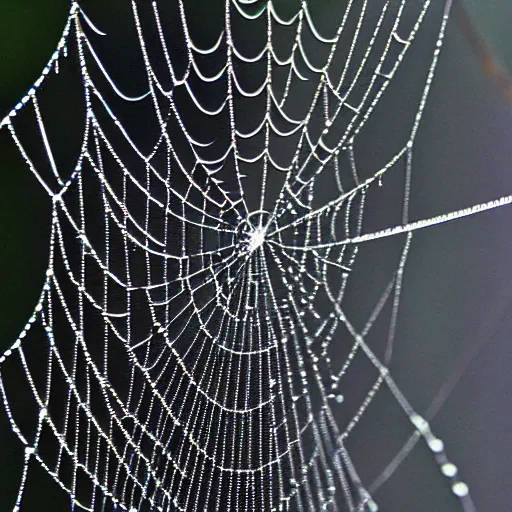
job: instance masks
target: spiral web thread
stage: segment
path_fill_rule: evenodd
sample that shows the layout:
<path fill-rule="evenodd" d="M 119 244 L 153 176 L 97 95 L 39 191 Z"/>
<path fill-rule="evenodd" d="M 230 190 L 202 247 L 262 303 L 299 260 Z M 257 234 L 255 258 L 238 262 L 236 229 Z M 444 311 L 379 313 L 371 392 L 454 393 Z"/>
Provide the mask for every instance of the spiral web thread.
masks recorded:
<path fill-rule="evenodd" d="M 359 174 L 356 143 L 421 29 L 431 1 L 415 2 L 406 17 L 407 0 L 382 2 L 377 16 L 369 17 L 369 1 L 338 3 L 337 30 L 326 34 L 304 1 L 290 18 L 281 14 L 279 2 L 225 1 L 224 29 L 211 49 L 201 49 L 192 40 L 186 2 L 176 2 L 186 48 L 183 70 L 178 71 L 168 50 L 159 2 L 130 5 L 147 79 L 147 90 L 139 97 L 125 96 L 94 48 L 91 35 L 106 37 L 74 2 L 60 42 L 43 73 L 23 99 L 2 122 L 27 165 L 53 200 L 50 254 L 46 280 L 34 313 L 14 344 L 0 358 L 0 386 L 4 407 L 13 432 L 26 450 L 15 511 L 21 509 L 30 465 L 40 465 L 69 495 L 72 510 L 378 510 L 373 492 L 390 477 L 418 440 L 426 442 L 435 463 L 465 510 L 474 509 L 467 487 L 426 420 L 415 411 L 389 373 L 404 270 L 414 231 L 511 203 L 509 197 L 421 221 L 408 222 L 409 194 L 414 142 L 441 49 L 451 1 L 447 1 L 433 43 L 423 91 L 410 132 L 399 152 L 364 179 Z M 361 480 L 346 443 L 371 403 L 386 388 L 411 425 L 411 440 L 371 486 Z M 83 137 L 75 168 L 67 177 L 55 159 L 38 97 L 59 75 L 59 62 L 72 59 L 79 63 L 85 113 Z M 344 311 L 344 299 L 361 244 L 381 237 L 401 237 L 402 250 L 389 284 L 362 330 L 357 330 Z M 402 223 L 380 231 L 365 233 L 363 218 L 367 196 L 376 191 L 390 172 L 403 174 Z M 4 370 L 10 365 L 21 367 L 38 412 L 34 430 L 27 432 L 18 425 Z M 159 134 L 149 151 L 141 149 L 116 113 L 115 101 L 127 111 L 142 104 L 158 119 Z M 364 359 L 373 382 L 346 422 L 336 416 L 349 397 L 339 391 L 357 358 Z M 392 303 L 386 355 L 378 357 L 365 339 L 387 303 Z M 40 139 L 39 157 L 31 155 L 16 125 L 25 115 L 34 118 Z M 202 142 L 185 120 L 191 110 L 204 124 L 211 118 L 226 130 Z M 45 360 L 37 359 L 38 373 L 46 365 L 43 377 L 35 377 L 27 343 L 35 331 L 44 334 Z M 264 45 L 247 52 L 233 25 L 264 34 Z M 151 17 L 158 45 L 148 45 L 140 10 Z M 152 66 L 156 57 L 166 64 L 168 86 Z M 287 30 L 288 46 L 278 49 L 274 39 L 281 28 Z M 210 58 L 222 63 L 212 75 L 201 68 Z M 242 67 L 262 70 L 244 84 Z M 212 89 L 221 100 L 214 108 L 204 100 Z M 330 357 L 334 346 L 345 346 L 343 358 Z M 61 399 L 55 398 L 59 384 L 65 391 Z"/>

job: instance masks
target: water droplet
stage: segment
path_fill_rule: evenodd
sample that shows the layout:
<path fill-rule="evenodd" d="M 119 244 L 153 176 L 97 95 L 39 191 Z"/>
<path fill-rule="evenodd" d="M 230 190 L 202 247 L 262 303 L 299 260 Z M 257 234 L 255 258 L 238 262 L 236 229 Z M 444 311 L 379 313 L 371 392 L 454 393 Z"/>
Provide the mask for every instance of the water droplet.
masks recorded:
<path fill-rule="evenodd" d="M 452 490 L 455 495 L 459 497 L 464 497 L 468 495 L 469 491 L 469 489 L 466 483 L 462 482 L 457 482 L 452 486 Z"/>
<path fill-rule="evenodd" d="M 455 476 L 458 470 L 456 466 L 454 464 L 450 463 L 446 463 L 441 466 L 441 470 L 443 474 L 447 477 L 451 477 Z"/>
<path fill-rule="evenodd" d="M 377 503 L 372 500 L 369 502 L 368 503 L 368 508 L 370 512 L 376 512 L 380 509 L 379 508 L 377 504 Z"/>
<path fill-rule="evenodd" d="M 417 414 L 413 414 L 410 418 L 411 421 L 418 431 L 423 434 L 429 431 L 429 425 L 427 421 L 424 418 Z"/>
<path fill-rule="evenodd" d="M 437 438 L 433 438 L 428 441 L 428 445 L 431 450 L 435 453 L 439 453 L 443 451 L 444 449 L 444 445 L 443 441 Z"/>

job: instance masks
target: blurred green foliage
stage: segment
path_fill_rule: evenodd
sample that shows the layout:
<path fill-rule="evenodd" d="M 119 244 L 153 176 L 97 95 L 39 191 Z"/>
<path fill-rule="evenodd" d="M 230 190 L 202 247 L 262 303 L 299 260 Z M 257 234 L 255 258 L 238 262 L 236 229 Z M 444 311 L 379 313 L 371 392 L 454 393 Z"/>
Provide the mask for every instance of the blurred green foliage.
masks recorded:
<path fill-rule="evenodd" d="M 479 29 L 484 37 L 492 47 L 500 63 L 507 68 L 510 74 L 512 71 L 512 39 L 510 29 L 510 25 L 512 21 L 512 2 L 509 0 L 464 0 L 464 3 L 475 24 Z"/>
<path fill-rule="evenodd" d="M 47 0 L 43 2 L 35 0 L 0 1 L 0 117 L 6 114 L 38 77 L 53 51 L 59 38 L 67 16 L 70 4 L 67 0 Z"/>

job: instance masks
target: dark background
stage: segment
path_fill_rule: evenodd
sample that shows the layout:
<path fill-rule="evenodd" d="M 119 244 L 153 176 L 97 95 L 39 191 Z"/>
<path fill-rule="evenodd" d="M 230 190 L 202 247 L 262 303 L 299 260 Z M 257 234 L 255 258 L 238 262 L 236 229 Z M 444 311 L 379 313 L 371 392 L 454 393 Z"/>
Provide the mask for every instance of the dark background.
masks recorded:
<path fill-rule="evenodd" d="M 512 500 L 511 478 L 512 442 L 512 353 L 510 342 L 512 328 L 511 209 L 505 208 L 416 233 L 406 269 L 395 353 L 391 369 L 396 381 L 419 412 L 425 413 L 444 382 L 460 368 L 464 370 L 457 386 L 432 422 L 434 432 L 445 441 L 449 458 L 458 465 L 480 511 L 509 511 Z M 438 72 L 420 130 L 415 152 L 411 219 L 425 218 L 512 193 L 512 109 L 482 72 L 481 66 L 456 21 L 452 16 Z M 25 324 L 40 293 L 47 261 L 50 203 L 27 168 L 14 162 L 0 145 L 0 353 L 8 347 Z M 1 0 L 0 9 L 0 117 L 4 116 L 37 78 L 57 43 L 69 9 L 67 1 Z M 379 500 L 382 511 L 432 511 L 428 501 L 429 493 L 447 494 L 436 510 L 459 510 L 432 462 L 425 474 L 419 468 L 427 457 L 407 459 L 385 487 L 385 499 Z M 506 68 L 512 71 L 512 40 L 509 24 L 512 19 L 512 4 L 507 0 L 472 0 L 466 2 L 474 20 Z M 0 480 L 21 462 L 22 452 L 13 436 L 0 440 Z M 33 496 L 22 510 L 37 510 L 37 499 L 42 488 L 32 487 L 27 491 Z M 364 450 L 365 438 L 360 435 L 351 451 Z M 0 503 L 0 510 L 11 510 L 12 503 Z M 368 433 L 380 426 L 368 424 Z M 368 314 L 372 305 L 361 303 Z M 382 125 L 382 137 L 385 142 L 386 126 Z M 97 0 L 89 0 L 82 5 L 94 4 Z M 41 486 L 51 481 L 40 479 Z"/>

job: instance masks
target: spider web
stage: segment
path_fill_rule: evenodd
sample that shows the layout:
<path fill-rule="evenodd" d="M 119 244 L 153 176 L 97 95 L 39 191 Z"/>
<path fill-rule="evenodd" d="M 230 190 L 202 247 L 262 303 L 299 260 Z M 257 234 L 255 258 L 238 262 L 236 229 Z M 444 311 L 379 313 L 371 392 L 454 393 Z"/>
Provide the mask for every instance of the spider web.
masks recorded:
<path fill-rule="evenodd" d="M 432 13 L 431 1 L 383 1 L 379 6 L 348 0 L 317 12 L 306 3 L 227 0 L 223 9 L 211 10 L 213 29 L 207 30 L 191 16 L 192 7 L 180 0 L 171 4 L 131 2 L 132 49 L 109 53 L 110 45 L 128 43 L 101 32 L 77 3 L 73 3 L 59 46 L 31 90 L 2 122 L 23 160 L 52 199 L 52 217 L 48 270 L 38 304 L 18 339 L 0 358 L 0 389 L 11 430 L 26 449 L 15 510 L 21 510 L 30 468 L 38 464 L 69 496 L 71 510 L 327 510 L 376 511 L 378 507 L 374 493 L 392 476 L 418 441 L 423 440 L 432 460 L 465 511 L 474 509 L 468 488 L 426 419 L 415 411 L 389 371 L 408 252 L 416 230 L 510 204 L 511 196 L 424 220 L 409 221 L 411 174 L 416 136 L 440 53 L 451 3 Z M 369 144 L 359 145 L 387 95 L 430 15 L 437 19 L 437 33 L 431 32 L 413 118 L 395 128 L 400 142 L 384 153 L 375 142 L 379 166 L 362 165 Z M 373 475 L 362 477 L 347 445 L 376 398 L 386 393 L 393 401 L 395 417 L 406 419 L 409 441 Z M 380 238 L 394 242 L 392 270 L 361 327 L 351 319 L 351 287 L 357 280 L 359 254 Z M 73 157 L 73 165 L 62 165 L 44 102 L 70 86 L 79 93 L 70 112 L 69 133 L 63 133 L 61 119 L 58 140 Z M 14 381 L 10 374 L 23 375 L 36 415 L 29 426 L 20 423 L 9 391 Z M 395 190 L 393 212 L 376 219 L 371 204 L 379 204 L 384 182 Z M 122 55 L 136 68 L 134 83 L 123 86 L 114 77 Z M 381 321 L 386 322 L 384 346 L 369 342 Z M 124 89 L 142 84 L 143 90 L 131 95 Z M 361 376 L 359 391 L 352 390 L 354 375 Z"/>

